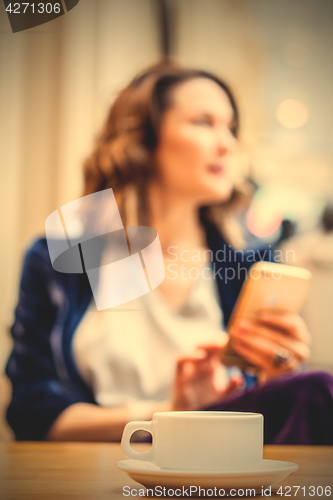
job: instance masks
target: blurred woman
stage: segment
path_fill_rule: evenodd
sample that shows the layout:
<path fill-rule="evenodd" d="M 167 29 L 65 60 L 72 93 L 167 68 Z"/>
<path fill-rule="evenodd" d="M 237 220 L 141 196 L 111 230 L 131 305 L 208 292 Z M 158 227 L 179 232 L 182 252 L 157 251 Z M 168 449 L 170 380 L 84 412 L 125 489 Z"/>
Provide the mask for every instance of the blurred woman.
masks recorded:
<path fill-rule="evenodd" d="M 265 442 L 332 444 L 332 378 L 326 374 L 298 374 L 300 365 L 308 357 L 310 337 L 305 324 L 298 315 L 264 313 L 258 322 L 241 321 L 230 333 L 236 351 L 258 368 L 259 382 L 253 390 L 246 390 L 241 372 L 227 371 L 219 360 L 229 338 L 224 332 L 251 261 L 231 249 L 226 220 L 236 194 L 234 157 L 237 146 L 238 114 L 234 99 L 228 87 L 218 78 L 206 72 L 185 69 L 169 64 L 161 64 L 139 75 L 120 94 L 111 108 L 104 127 L 85 166 L 85 196 L 112 187 L 124 226 L 143 225 L 154 227 L 159 235 L 167 275 L 159 287 L 130 304 L 132 310 L 96 312 L 88 279 L 85 274 L 62 274 L 52 268 L 45 238 L 38 240 L 28 252 L 24 264 L 19 302 L 13 329 L 14 347 L 7 366 L 7 373 L 13 383 L 13 397 L 7 413 L 8 420 L 18 439 L 83 440 L 119 440 L 126 421 L 150 419 L 154 411 L 211 409 L 262 412 L 265 417 Z"/>

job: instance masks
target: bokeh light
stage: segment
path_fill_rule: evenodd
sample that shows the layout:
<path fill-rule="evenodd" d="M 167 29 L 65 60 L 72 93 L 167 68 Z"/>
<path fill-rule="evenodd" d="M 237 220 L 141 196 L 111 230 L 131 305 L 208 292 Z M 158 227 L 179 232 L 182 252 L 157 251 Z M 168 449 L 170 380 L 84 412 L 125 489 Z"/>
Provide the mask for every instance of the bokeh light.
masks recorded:
<path fill-rule="evenodd" d="M 304 104 L 297 100 L 293 99 L 287 99 L 279 104 L 276 113 L 276 117 L 280 124 L 287 128 L 298 128 L 302 126 L 307 122 L 308 118 L 308 113 L 307 109 Z"/>
<path fill-rule="evenodd" d="M 306 227 L 306 222 L 310 222 L 316 220 L 323 208 L 323 204 L 316 196 L 312 196 L 296 187 L 270 184 L 262 187 L 256 193 L 247 216 L 247 226 L 250 232 L 256 236 L 262 238 L 268 238 L 274 235 L 281 225 L 283 219 L 288 219 L 297 222 L 300 230 Z"/>

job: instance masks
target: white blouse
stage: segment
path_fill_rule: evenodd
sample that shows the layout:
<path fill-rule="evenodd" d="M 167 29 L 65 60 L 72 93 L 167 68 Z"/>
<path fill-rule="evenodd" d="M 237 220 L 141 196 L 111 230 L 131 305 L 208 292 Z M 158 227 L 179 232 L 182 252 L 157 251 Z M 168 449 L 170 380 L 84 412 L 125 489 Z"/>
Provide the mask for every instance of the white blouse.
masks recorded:
<path fill-rule="evenodd" d="M 143 419 L 150 414 L 151 409 L 155 404 L 168 399 L 175 375 L 175 364 L 177 353 L 192 351 L 199 345 L 221 337 L 222 325 L 222 313 L 218 303 L 216 286 L 211 274 L 208 279 L 207 274 L 196 279 L 186 304 L 178 310 L 172 308 L 162 293 L 157 288 L 149 293 L 120 307 L 98 312 L 93 302 L 78 327 L 73 340 L 73 355 L 80 374 L 93 391 L 97 403 L 106 406 L 128 406 L 132 418 Z M 227 385 L 227 373 L 221 364 L 221 376 Z"/>

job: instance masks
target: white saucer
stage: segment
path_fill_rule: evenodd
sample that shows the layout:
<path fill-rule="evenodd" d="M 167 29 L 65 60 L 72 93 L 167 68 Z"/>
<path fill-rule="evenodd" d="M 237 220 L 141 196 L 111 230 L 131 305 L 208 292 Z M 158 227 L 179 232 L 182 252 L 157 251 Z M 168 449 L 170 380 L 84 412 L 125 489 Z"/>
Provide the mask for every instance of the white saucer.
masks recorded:
<path fill-rule="evenodd" d="M 298 469 L 298 465 L 290 462 L 271 460 L 263 460 L 259 465 L 247 470 L 237 471 L 196 471 L 165 469 L 151 462 L 128 459 L 117 462 L 117 467 L 126 473 L 129 477 L 148 488 L 152 488 L 157 486 L 174 488 L 178 488 L 194 486 L 205 488 L 221 488 L 225 489 L 238 488 L 253 488 L 257 490 L 271 486 L 283 480 L 291 473 Z"/>

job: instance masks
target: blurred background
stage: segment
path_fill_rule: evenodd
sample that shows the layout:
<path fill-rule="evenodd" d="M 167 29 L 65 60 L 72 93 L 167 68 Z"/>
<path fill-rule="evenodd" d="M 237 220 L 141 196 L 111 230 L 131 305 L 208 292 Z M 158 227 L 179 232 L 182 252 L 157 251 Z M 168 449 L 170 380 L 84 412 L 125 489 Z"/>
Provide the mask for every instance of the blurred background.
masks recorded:
<path fill-rule="evenodd" d="M 306 311 L 310 311 L 308 322 L 314 336 L 312 366 L 333 367 L 332 308 L 329 301 L 333 293 L 333 259 L 332 232 L 320 229 L 320 218 L 327 201 L 333 199 L 333 105 L 332 91 L 333 71 L 333 4 L 331 0 L 279 0 L 274 2 L 261 0 L 80 0 L 79 4 L 64 16 L 41 26 L 13 34 L 2 1 L 0 7 L 0 31 L 1 215 L 2 243 L 1 247 L 0 370 L 4 367 L 11 346 L 8 330 L 12 321 L 23 253 L 35 237 L 43 234 L 45 218 L 61 205 L 80 197 L 82 188 L 82 163 L 105 116 L 108 108 L 119 91 L 137 72 L 159 60 L 165 52 L 182 64 L 212 71 L 226 80 L 234 91 L 240 108 L 242 153 L 253 188 L 253 195 L 246 206 L 248 212 L 239 214 L 249 243 L 272 242 L 295 233 L 284 245 L 297 248 L 297 263 L 314 270 L 314 284 Z M 313 262 L 314 249 L 322 236 L 329 240 L 328 251 L 323 243 L 317 259 Z M 6 393 L 5 381 L 1 381 L 0 392 Z"/>

